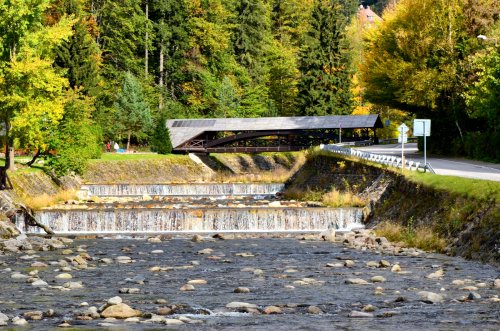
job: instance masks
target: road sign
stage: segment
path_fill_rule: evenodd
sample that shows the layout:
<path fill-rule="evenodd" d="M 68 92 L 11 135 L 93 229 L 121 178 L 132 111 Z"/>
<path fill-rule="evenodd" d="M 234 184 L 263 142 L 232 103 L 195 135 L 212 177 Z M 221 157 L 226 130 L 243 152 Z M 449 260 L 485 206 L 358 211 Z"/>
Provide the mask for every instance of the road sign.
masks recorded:
<path fill-rule="evenodd" d="M 408 135 L 406 134 L 401 135 L 401 133 L 398 137 L 398 143 L 407 143 Z"/>
<path fill-rule="evenodd" d="M 413 128 L 413 132 L 414 136 L 430 136 L 431 128 L 431 120 L 429 119 L 414 119 Z"/>
<path fill-rule="evenodd" d="M 402 123 L 399 127 L 398 125 L 398 130 L 401 134 L 401 132 L 403 133 L 407 133 L 409 130 L 408 126 L 404 123 Z"/>

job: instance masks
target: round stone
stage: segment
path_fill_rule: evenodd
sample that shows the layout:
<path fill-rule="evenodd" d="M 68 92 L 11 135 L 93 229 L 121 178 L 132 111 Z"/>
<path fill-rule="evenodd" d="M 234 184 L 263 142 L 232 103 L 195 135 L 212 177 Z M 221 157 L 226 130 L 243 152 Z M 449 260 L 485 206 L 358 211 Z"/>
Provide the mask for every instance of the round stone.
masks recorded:
<path fill-rule="evenodd" d="M 234 293 L 250 293 L 250 289 L 246 287 L 237 287 L 234 291 Z"/>

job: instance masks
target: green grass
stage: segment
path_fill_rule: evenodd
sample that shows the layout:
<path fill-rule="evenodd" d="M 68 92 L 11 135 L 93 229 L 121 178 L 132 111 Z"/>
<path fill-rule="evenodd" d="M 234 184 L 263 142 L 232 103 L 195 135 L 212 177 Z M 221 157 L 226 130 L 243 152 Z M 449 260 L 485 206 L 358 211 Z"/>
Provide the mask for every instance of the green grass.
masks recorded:
<path fill-rule="evenodd" d="M 134 153 L 130 154 L 122 153 L 103 153 L 100 159 L 96 159 L 90 160 L 90 162 L 111 161 L 116 161 L 139 160 L 165 159 L 185 158 L 188 156 L 177 154 L 168 154 L 166 155 L 149 153 L 147 154 L 140 154 Z"/>
<path fill-rule="evenodd" d="M 412 181 L 418 183 L 428 186 L 441 191 L 446 191 L 481 200 L 493 200 L 498 203 L 500 200 L 500 182 L 476 179 L 465 178 L 453 176 L 445 176 L 428 173 L 412 172 L 405 172 L 405 176 Z"/>

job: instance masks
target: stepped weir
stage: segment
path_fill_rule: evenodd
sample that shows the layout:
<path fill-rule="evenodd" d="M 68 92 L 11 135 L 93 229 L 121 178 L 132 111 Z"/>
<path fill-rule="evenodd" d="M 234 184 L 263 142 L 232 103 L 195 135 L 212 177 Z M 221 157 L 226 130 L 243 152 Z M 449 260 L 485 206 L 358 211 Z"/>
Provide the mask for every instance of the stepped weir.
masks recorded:
<path fill-rule="evenodd" d="M 197 184 L 140 185 L 83 185 L 80 196 L 87 196 L 85 202 L 72 205 L 64 205 L 45 208 L 36 212 L 36 216 L 40 223 L 47 225 L 57 234 L 67 235 L 84 234 L 132 234 L 173 233 L 252 232 L 314 232 L 328 229 L 345 230 L 362 227 L 363 212 L 361 208 L 340 208 L 312 207 L 306 203 L 293 201 L 280 200 L 280 194 L 284 188 L 284 184 Z M 26 225 L 22 217 L 18 217 L 17 226 L 26 233 L 43 233 L 41 229 Z"/>

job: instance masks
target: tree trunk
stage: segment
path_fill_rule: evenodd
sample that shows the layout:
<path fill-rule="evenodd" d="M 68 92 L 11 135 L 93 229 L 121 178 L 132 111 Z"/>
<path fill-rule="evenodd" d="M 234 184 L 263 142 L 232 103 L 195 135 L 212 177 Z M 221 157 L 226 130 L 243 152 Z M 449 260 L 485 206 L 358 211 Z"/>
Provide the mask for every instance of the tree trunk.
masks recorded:
<path fill-rule="evenodd" d="M 164 72 L 164 61 L 163 44 L 163 40 L 162 38 L 160 45 L 159 64 L 159 81 L 160 91 L 162 91 L 160 94 L 159 99 L 159 110 L 163 110 L 163 93 L 162 88 L 163 88 Z"/>
<path fill-rule="evenodd" d="M 30 167 L 31 167 L 39 156 L 41 155 L 41 151 L 39 148 L 33 157 L 30 161 L 25 164 Z"/>
<path fill-rule="evenodd" d="M 148 40 L 149 36 L 148 31 L 149 9 L 149 7 L 148 0 L 146 0 L 145 8 L 146 22 L 147 27 L 146 25 L 145 42 L 145 75 L 146 79 L 148 75 Z"/>
<path fill-rule="evenodd" d="M 5 164 L 4 169 L 14 171 L 15 169 L 14 157 L 14 153 L 13 140 L 10 134 L 10 124 L 8 120 L 5 120 L 5 131 L 6 131 L 5 135 L 6 141 L 5 160 Z"/>
<path fill-rule="evenodd" d="M 128 132 L 128 136 L 126 150 L 128 153 L 130 146 L 131 132 Z"/>
<path fill-rule="evenodd" d="M 164 59 L 163 44 L 163 40 L 162 38 L 160 46 L 159 63 L 159 86 L 161 87 L 163 86 L 164 74 Z"/>

